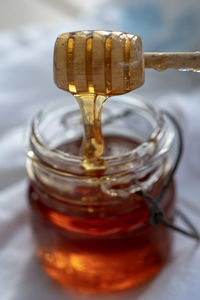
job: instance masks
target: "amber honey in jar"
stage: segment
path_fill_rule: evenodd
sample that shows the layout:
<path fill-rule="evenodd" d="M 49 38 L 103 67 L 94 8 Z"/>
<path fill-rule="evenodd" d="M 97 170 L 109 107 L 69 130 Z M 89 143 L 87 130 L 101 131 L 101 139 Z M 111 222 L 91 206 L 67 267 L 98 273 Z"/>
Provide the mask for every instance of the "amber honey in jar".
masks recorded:
<path fill-rule="evenodd" d="M 69 106 L 66 101 L 60 101 L 46 107 L 35 116 L 29 129 L 27 148 L 27 169 L 30 180 L 28 195 L 30 207 L 32 226 L 35 238 L 37 254 L 43 268 L 50 276 L 65 286 L 87 292 L 109 292 L 122 290 L 140 285 L 156 275 L 169 259 L 172 245 L 172 232 L 163 225 L 151 226 L 148 221 L 151 204 L 137 192 L 144 190 L 156 198 L 162 189 L 163 184 L 171 169 L 172 152 L 175 135 L 174 129 L 169 119 L 147 102 L 143 100 L 128 96 L 122 96 L 106 102 L 102 115 L 102 129 L 104 140 L 104 151 L 103 158 L 106 162 L 106 169 L 87 173 L 82 166 L 81 144 L 83 132 L 82 120 L 78 105 Z M 175 198 L 174 184 L 172 181 L 161 202 L 161 206 L 167 218 L 173 221 Z"/>

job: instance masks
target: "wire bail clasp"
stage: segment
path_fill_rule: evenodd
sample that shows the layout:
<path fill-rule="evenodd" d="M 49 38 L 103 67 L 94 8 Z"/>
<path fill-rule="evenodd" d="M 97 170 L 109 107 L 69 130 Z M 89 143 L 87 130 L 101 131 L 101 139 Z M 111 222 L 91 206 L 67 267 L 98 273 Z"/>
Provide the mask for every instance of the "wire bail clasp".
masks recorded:
<path fill-rule="evenodd" d="M 178 226 L 166 219 L 163 211 L 160 206 L 160 204 L 171 182 L 179 164 L 182 156 L 183 150 L 183 138 L 181 129 L 179 125 L 175 119 L 167 112 L 163 112 L 163 114 L 167 115 L 170 119 L 175 127 L 176 128 L 179 139 L 179 143 L 178 147 L 177 156 L 173 167 L 168 177 L 165 182 L 161 191 L 157 198 L 158 199 L 155 199 L 149 194 L 142 190 L 143 191 L 137 192 L 146 199 L 152 206 L 150 210 L 149 218 L 148 219 L 148 223 L 153 226 L 158 226 L 156 225 L 162 224 L 173 230 L 174 230 L 187 236 L 197 240 L 200 241 L 200 235 L 197 229 L 187 217 L 184 213 L 179 210 L 176 210 L 176 215 L 180 217 L 184 222 L 186 226 L 191 230 L 189 231 L 188 231 Z"/>

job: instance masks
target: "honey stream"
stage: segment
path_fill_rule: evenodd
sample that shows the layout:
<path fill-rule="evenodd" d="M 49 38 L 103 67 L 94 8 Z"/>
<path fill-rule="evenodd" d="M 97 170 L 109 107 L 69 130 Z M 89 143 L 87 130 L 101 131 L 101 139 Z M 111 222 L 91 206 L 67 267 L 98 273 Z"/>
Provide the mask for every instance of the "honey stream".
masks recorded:
<path fill-rule="evenodd" d="M 101 115 L 104 103 L 108 96 L 103 95 L 89 94 L 82 94 L 80 95 L 76 94 L 74 95 L 78 102 L 82 116 L 83 123 L 84 129 L 84 135 L 82 143 L 82 153 L 83 159 L 82 166 L 85 170 L 90 171 L 102 169 L 106 169 L 106 164 L 105 160 L 101 158 L 104 151 L 104 141 L 102 136 L 101 127 Z"/>

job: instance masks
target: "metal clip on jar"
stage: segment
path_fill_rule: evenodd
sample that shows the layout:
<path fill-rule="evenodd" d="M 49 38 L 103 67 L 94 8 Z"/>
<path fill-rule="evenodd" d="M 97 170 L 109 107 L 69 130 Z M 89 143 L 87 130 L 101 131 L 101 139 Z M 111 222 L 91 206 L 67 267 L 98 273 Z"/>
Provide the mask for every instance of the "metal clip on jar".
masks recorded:
<path fill-rule="evenodd" d="M 50 276 L 66 286 L 89 292 L 106 292 L 122 290 L 137 286 L 153 277 L 169 261 L 173 232 L 163 225 L 153 226 L 148 223 L 151 206 L 147 199 L 137 192 L 145 191 L 155 199 L 162 189 L 164 181 L 171 169 L 171 157 L 175 136 L 175 132 L 172 122 L 154 107 L 143 100 L 122 95 L 121 100 L 113 99 L 106 103 L 103 110 L 102 125 L 105 142 L 105 159 L 107 163 L 107 168 L 104 172 L 89 176 L 81 167 L 81 158 L 79 151 L 82 132 L 81 118 L 78 106 L 68 106 L 66 102 L 57 102 L 40 111 L 34 118 L 28 135 L 27 156 L 27 169 L 30 180 L 30 185 L 28 194 L 33 228 L 37 249 L 37 254 L 44 269 Z M 175 210 L 174 206 L 175 200 L 174 183 L 172 180 L 165 194 L 160 205 L 168 220 L 173 220 Z"/>

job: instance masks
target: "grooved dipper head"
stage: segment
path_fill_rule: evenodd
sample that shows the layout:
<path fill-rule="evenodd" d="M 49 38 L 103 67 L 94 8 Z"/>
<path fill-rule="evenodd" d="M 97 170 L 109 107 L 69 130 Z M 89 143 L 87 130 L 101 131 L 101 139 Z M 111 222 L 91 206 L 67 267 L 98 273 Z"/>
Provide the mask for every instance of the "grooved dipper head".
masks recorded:
<path fill-rule="evenodd" d="M 141 86 L 144 82 L 144 61 L 141 38 L 136 35 L 113 31 L 76 31 L 78 32 L 65 33 L 61 34 L 56 40 L 54 52 L 54 79 L 57 87 L 73 94 L 78 93 L 103 94 L 108 96 L 124 94 Z"/>

